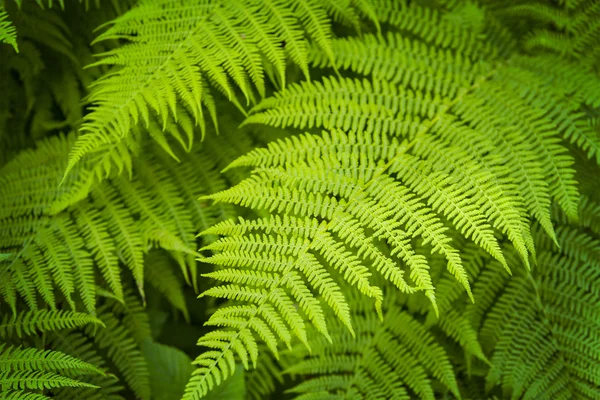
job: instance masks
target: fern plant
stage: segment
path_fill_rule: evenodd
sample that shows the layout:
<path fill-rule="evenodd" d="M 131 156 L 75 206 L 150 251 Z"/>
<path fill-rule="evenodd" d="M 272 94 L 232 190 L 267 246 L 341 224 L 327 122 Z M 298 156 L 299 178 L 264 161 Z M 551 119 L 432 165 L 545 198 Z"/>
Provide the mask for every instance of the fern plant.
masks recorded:
<path fill-rule="evenodd" d="M 17 1 L 0 1 L 0 336 L 0 399 L 100 399 L 433 398 L 599 399 L 600 243 L 600 93 L 598 4 L 596 0 L 422 0 L 268 0 Z"/>

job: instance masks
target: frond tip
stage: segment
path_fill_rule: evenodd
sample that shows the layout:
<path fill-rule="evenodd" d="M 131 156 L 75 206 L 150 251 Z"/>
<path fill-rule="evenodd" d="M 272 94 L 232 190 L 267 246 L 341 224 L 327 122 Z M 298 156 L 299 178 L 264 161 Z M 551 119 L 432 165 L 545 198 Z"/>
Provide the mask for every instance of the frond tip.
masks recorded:
<path fill-rule="evenodd" d="M 0 4 L 0 42 L 5 43 L 11 45 L 17 53 L 19 50 L 17 45 L 16 30 L 9 18 L 9 16 Z"/>

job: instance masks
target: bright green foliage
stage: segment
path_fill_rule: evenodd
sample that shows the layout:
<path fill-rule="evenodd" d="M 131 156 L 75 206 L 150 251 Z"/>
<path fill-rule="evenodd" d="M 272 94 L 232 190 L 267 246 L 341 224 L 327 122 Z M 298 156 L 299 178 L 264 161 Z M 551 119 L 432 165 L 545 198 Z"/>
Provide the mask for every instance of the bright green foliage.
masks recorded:
<path fill-rule="evenodd" d="M 147 126 L 157 123 L 157 140 L 164 142 L 162 130 L 176 136 L 177 128 L 169 127 L 175 123 L 180 124 L 186 132 L 186 138 L 178 138 L 182 146 L 189 150 L 193 141 L 192 125 L 198 125 L 205 131 L 205 111 L 217 124 L 216 105 L 209 86 L 214 87 L 239 106 L 236 91 L 241 91 L 246 103 L 255 102 L 255 89 L 262 98 L 265 94 L 265 70 L 271 71 L 275 80 L 281 87 L 285 87 L 287 56 L 308 76 L 307 42 L 304 35 L 308 35 L 332 61 L 331 30 L 327 10 L 319 1 L 273 0 L 183 1 L 166 1 L 146 0 L 113 22 L 96 40 L 126 39 L 131 43 L 101 54 L 101 59 L 93 65 L 111 65 L 113 69 L 94 83 L 88 101 L 92 106 L 92 112 L 86 116 L 80 132 L 84 133 L 75 145 L 70 156 L 67 172 L 88 153 L 100 150 L 105 146 L 115 146 L 130 134 L 131 130 L 140 122 Z M 348 3 L 341 12 L 357 12 Z"/>
<path fill-rule="evenodd" d="M 8 44 L 12 46 L 18 53 L 18 48 L 16 40 L 16 31 L 10 20 L 6 11 L 2 8 L 0 8 L 0 42 Z"/>
<path fill-rule="evenodd" d="M 356 323 L 356 335 L 352 337 L 346 327 L 339 323 L 334 323 L 331 328 L 332 344 L 317 335 L 312 342 L 310 353 L 304 347 L 296 350 L 295 355 L 303 358 L 285 371 L 290 374 L 312 377 L 301 382 L 290 391 L 299 394 L 298 399 L 386 398 L 403 399 L 415 398 L 408 393 L 408 388 L 421 399 L 435 399 L 432 380 L 438 380 L 458 398 L 460 395 L 448 354 L 436 337 L 417 320 L 405 311 L 400 311 L 399 304 L 391 301 L 386 306 L 383 322 L 367 308 L 361 306 L 363 300 L 357 297 L 351 300 L 354 310 L 353 319 Z"/>
<path fill-rule="evenodd" d="M 22 349 L 0 344 L 0 388 L 3 394 L 7 393 L 8 398 L 27 398 L 26 390 L 37 390 L 64 387 L 95 387 L 70 377 L 68 375 L 95 374 L 104 374 L 92 365 L 62 353 L 48 350 L 44 351 L 35 349 Z M 51 398 L 41 395 L 37 398 Z"/>
<path fill-rule="evenodd" d="M 71 329 L 77 327 L 84 326 L 91 323 L 103 325 L 102 321 L 87 314 L 68 311 L 37 310 L 19 314 L 16 318 L 6 316 L 2 321 L 0 325 L 0 337 L 10 337 L 14 334 L 19 337 L 25 335 L 29 336 L 48 331 L 55 331 L 63 329 Z"/>
<path fill-rule="evenodd" d="M 536 232 L 536 241 L 539 245 L 538 266 L 534 274 L 518 274 L 511 278 L 494 262 L 488 263 L 476 279 L 474 286 L 475 303 L 467 307 L 467 312 L 478 329 L 483 348 L 490 353 L 491 366 L 485 379 L 488 389 L 498 385 L 513 398 L 536 399 L 583 398 L 597 398 L 600 381 L 596 366 L 600 364 L 600 354 L 596 346 L 600 339 L 598 325 L 599 321 L 600 243 L 600 237 L 575 226 L 562 224 L 557 227 L 557 234 L 560 250 L 542 234 Z"/>
<path fill-rule="evenodd" d="M 0 275 L 6 284 L 2 285 L 2 299 L 14 309 L 17 297 L 22 297 L 33 310 L 40 306 L 36 293 L 52 308 L 56 308 L 58 290 L 72 307 L 74 294 L 80 295 L 88 312 L 95 313 L 96 280 L 93 271 L 98 271 L 109 289 L 119 299 L 123 299 L 120 262 L 130 269 L 142 294 L 143 290 L 144 264 L 143 255 L 150 246 L 157 246 L 173 252 L 188 280 L 195 282 L 195 246 L 194 233 L 221 217 L 215 212 L 198 206 L 196 198 L 206 192 L 205 185 L 187 186 L 187 180 L 202 168 L 211 187 L 222 188 L 213 166 L 197 152 L 185 155 L 186 162 L 177 164 L 154 146 L 145 148 L 146 154 L 155 150 L 155 158 L 146 158 L 135 165 L 139 178 L 133 186 L 125 177 L 118 177 L 92 189 L 88 186 L 79 187 L 78 176 L 58 187 L 64 169 L 66 156 L 73 141 L 73 136 L 53 138 L 40 144 L 39 149 L 22 153 L 3 168 L 0 182 L 0 248 L 10 255 L 0 268 Z M 69 207 L 82 191 L 92 196 Z"/>
<path fill-rule="evenodd" d="M 600 8 L 595 0 L 257 0 L 1 1 L 0 51 L 0 398 L 122 400 L 335 398 L 600 399 L 600 287 L 600 69 Z"/>
<path fill-rule="evenodd" d="M 412 248 L 411 239 L 418 238 L 446 258 L 448 269 L 470 294 L 469 280 L 458 250 L 445 232 L 449 225 L 488 252 L 508 271 L 509 266 L 498 244 L 495 229 L 505 234 L 527 266 L 536 253 L 528 219 L 536 219 L 553 241 L 558 241 L 550 217 L 550 205 L 554 199 L 570 218 L 576 218 L 579 198 L 572 158 L 559 139 L 569 138 L 594 156 L 594 137 L 579 109 L 582 104 L 597 107 L 598 80 L 593 71 L 565 61 L 554 66 L 542 64 L 565 85 L 548 89 L 545 75 L 537 74 L 541 59 L 516 53 L 502 30 L 485 32 L 495 39 L 487 42 L 476 30 L 457 26 L 454 18 L 446 19 L 428 8 L 387 4 L 380 6 L 381 20 L 399 31 L 382 40 L 374 36 L 333 40 L 333 50 L 341 52 L 339 67 L 374 76 L 369 80 L 329 77 L 292 86 L 255 106 L 245 124 L 266 124 L 280 127 L 340 129 L 313 135 L 296 136 L 254 151 L 229 165 L 254 167 L 251 177 L 232 188 L 206 198 L 266 211 L 270 217 L 221 223 L 205 232 L 226 237 L 202 249 L 217 252 L 205 260 L 219 267 L 207 276 L 225 283 L 202 294 L 235 301 L 214 313 L 207 323 L 221 328 L 200 338 L 199 344 L 211 348 L 195 361 L 200 366 L 190 383 L 188 398 L 194 398 L 193 388 L 201 394 L 232 372 L 236 353 L 244 363 L 256 363 L 258 353 L 256 341 L 259 337 L 276 354 L 279 340 L 289 345 L 293 335 L 306 343 L 305 319 L 331 341 L 323 306 L 327 304 L 353 335 L 350 309 L 337 279 L 343 279 L 374 300 L 376 310 L 381 314 L 382 292 L 370 277 L 379 273 L 406 294 L 423 291 L 435 307 L 435 289 L 427 259 Z M 331 66 L 328 57 L 314 56 L 316 65 Z"/>

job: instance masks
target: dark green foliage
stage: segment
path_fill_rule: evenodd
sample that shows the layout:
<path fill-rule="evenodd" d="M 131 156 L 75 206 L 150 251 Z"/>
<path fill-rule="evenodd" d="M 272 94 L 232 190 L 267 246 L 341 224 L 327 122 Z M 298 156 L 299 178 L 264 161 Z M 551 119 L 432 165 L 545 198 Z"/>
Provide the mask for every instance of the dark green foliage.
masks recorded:
<path fill-rule="evenodd" d="M 0 399 L 134 399 L 151 400 L 333 398 L 600 399 L 600 68 L 600 3 L 596 0 L 250 0 L 28 1 L 0 0 Z"/>

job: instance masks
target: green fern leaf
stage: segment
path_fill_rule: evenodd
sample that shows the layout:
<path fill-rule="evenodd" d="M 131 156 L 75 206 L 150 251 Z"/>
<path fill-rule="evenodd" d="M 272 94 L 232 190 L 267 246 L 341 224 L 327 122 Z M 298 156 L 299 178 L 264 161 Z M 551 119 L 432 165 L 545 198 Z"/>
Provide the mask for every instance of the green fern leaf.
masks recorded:
<path fill-rule="evenodd" d="M 457 397 L 460 398 L 455 376 L 447 353 L 431 332 L 409 314 L 401 309 L 391 300 L 387 305 L 383 321 L 379 320 L 367 309 L 360 309 L 360 297 L 352 300 L 357 331 L 355 336 L 350 336 L 346 328 L 338 323 L 334 323 L 331 330 L 333 344 L 312 335 L 313 351 L 309 353 L 306 349 L 298 348 L 294 354 L 302 359 L 288 367 L 285 372 L 304 380 L 290 391 L 302 398 L 320 399 L 349 397 L 364 398 L 414 398 L 431 399 L 435 398 L 435 391 L 432 379 L 438 380 Z"/>
<path fill-rule="evenodd" d="M 98 370 L 95 366 L 59 352 L 48 350 L 40 350 L 32 348 L 25 349 L 17 348 L 0 344 L 0 388 L 12 398 L 30 398 L 26 393 L 21 391 L 26 389 L 39 390 L 63 387 L 86 387 L 95 388 L 96 386 L 56 373 L 81 375 L 82 374 L 92 374 L 103 375 L 102 371 Z"/>
<path fill-rule="evenodd" d="M 6 11 L 2 8 L 0 8 L 0 42 L 8 44 L 12 46 L 17 53 L 19 51 L 16 39 L 16 30 L 12 24 Z"/>
<path fill-rule="evenodd" d="M 600 377 L 592 366 L 599 362 L 600 356 L 595 349 L 600 341 L 597 331 L 597 317 L 600 292 L 596 284 L 600 270 L 595 262 L 598 256 L 598 238 L 583 240 L 576 231 L 560 226 L 557 231 L 560 244 L 568 250 L 545 249 L 543 243 L 549 241 L 541 234 L 535 236 L 540 239 L 539 269 L 531 275 L 520 274 L 510 279 L 490 263 L 475 282 L 474 293 L 477 302 L 469 307 L 468 312 L 479 329 L 483 347 L 491 352 L 491 367 L 486 377 L 488 389 L 500 383 L 504 390 L 514 398 L 539 399 L 566 397 L 596 398 L 600 393 L 597 389 Z M 593 250 L 594 258 L 588 259 L 586 253 Z M 578 242 L 586 250 L 580 251 Z"/>
<path fill-rule="evenodd" d="M 108 306 L 104 306 L 98 309 L 98 314 L 106 326 L 106 328 L 95 331 L 88 328 L 86 332 L 101 349 L 106 349 L 109 357 L 122 375 L 137 397 L 141 399 L 150 399 L 150 388 L 148 366 L 138 345 L 132 336 L 139 331 L 135 330 L 131 331 L 131 324 L 124 326 L 121 322 L 114 314 L 109 312 Z"/>
<path fill-rule="evenodd" d="M 184 3 L 145 1 L 111 23 L 109 28 L 97 38 L 96 42 L 114 39 L 127 39 L 129 43 L 103 54 L 93 66 L 114 66 L 113 71 L 96 81 L 88 98 L 94 109 L 86 117 L 80 132 L 85 133 L 75 144 L 67 165 L 65 177 L 86 154 L 100 150 L 104 146 L 113 146 L 128 136 L 140 121 L 149 128 L 155 115 L 160 121 L 153 135 L 170 151 L 160 131 L 165 131 L 170 120 L 176 121 L 183 120 L 200 124 L 204 133 L 204 107 L 210 111 L 214 120 L 215 103 L 209 92 L 209 84 L 214 86 L 237 105 L 236 95 L 230 80 L 240 89 L 247 102 L 254 102 L 253 85 L 262 97 L 265 93 L 263 53 L 278 73 L 281 84 L 285 83 L 286 57 L 276 44 L 283 42 L 293 61 L 299 65 L 308 77 L 306 41 L 303 31 L 333 60 L 330 22 L 325 8 L 316 0 L 304 1 L 241 0 L 236 2 L 205 1 L 200 4 L 190 1 Z M 255 17 L 245 19 L 251 9 L 257 13 Z"/>
<path fill-rule="evenodd" d="M 34 335 L 41 332 L 54 331 L 65 329 L 71 329 L 77 327 L 81 327 L 90 324 L 95 324 L 104 326 L 101 320 L 87 314 L 70 311 L 39 310 L 25 313 L 21 313 L 15 318 L 8 316 L 4 317 L 0 326 L 0 337 L 9 338 L 15 333 L 19 337 Z"/>

